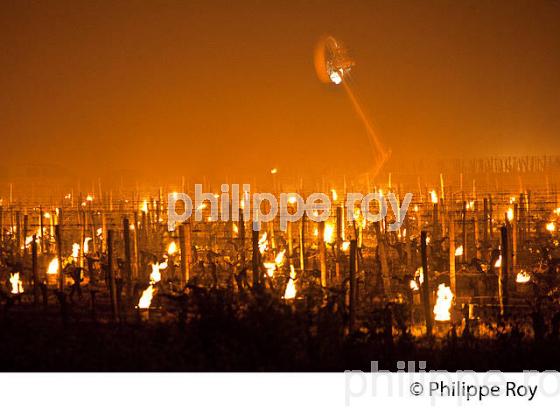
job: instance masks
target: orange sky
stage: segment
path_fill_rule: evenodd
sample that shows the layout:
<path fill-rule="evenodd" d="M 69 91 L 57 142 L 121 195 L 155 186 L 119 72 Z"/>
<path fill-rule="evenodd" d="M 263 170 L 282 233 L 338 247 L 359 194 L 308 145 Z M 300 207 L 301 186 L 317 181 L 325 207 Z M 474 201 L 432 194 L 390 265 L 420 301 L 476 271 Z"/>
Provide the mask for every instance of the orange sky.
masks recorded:
<path fill-rule="evenodd" d="M 366 1 L 233 1 L 41 1 L 3 1 L 0 7 L 0 131 L 2 146 L 0 175 L 10 166 L 31 163 L 60 164 L 73 175 L 107 175 L 124 171 L 136 173 L 251 176 L 275 167 L 305 174 L 334 170 L 347 173 L 365 170 L 370 159 L 365 131 L 342 89 L 320 83 L 314 72 L 312 54 L 315 42 L 326 32 L 345 42 L 356 62 L 353 75 L 355 89 L 379 135 L 398 161 L 415 157 L 478 156 L 494 154 L 560 153 L 560 1 Z"/>

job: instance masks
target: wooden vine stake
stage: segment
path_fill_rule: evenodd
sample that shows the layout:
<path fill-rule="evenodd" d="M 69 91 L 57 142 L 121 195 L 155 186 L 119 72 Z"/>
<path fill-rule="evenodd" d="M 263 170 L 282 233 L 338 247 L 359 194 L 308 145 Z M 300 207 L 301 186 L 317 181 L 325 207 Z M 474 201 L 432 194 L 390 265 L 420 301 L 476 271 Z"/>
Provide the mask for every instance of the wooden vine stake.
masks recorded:
<path fill-rule="evenodd" d="M 433 327 L 432 312 L 430 296 L 431 292 L 430 288 L 427 255 L 427 231 L 421 231 L 421 249 L 422 265 L 423 273 L 422 294 L 421 292 L 425 319 L 426 328 L 427 332 L 427 336 L 431 336 Z"/>
<path fill-rule="evenodd" d="M 107 236 L 107 254 L 108 258 L 107 263 L 107 271 L 109 282 L 109 286 L 110 298 L 112 314 L 113 321 L 118 322 L 118 306 L 117 295 L 116 282 L 113 270 L 113 231 L 108 229 Z"/>
<path fill-rule="evenodd" d="M 456 258 L 455 254 L 456 250 L 455 241 L 455 224 L 453 212 L 451 211 L 449 214 L 449 253 L 450 275 L 450 284 L 452 293 L 456 296 Z"/>
<path fill-rule="evenodd" d="M 191 232 L 191 227 L 189 222 L 180 225 L 179 229 L 180 241 L 181 263 L 181 274 L 180 283 L 182 289 L 186 283 L 188 284 L 190 277 L 190 268 L 192 261 L 192 255 Z"/>

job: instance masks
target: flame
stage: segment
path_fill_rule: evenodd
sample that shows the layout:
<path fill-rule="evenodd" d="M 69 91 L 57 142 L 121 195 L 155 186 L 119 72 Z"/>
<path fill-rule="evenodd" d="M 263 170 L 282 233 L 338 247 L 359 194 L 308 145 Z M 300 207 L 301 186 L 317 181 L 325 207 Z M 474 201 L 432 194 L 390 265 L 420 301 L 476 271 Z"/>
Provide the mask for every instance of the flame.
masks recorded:
<path fill-rule="evenodd" d="M 72 248 L 72 257 L 73 259 L 77 259 L 79 257 L 80 245 L 77 243 L 73 243 Z"/>
<path fill-rule="evenodd" d="M 342 83 L 342 77 L 343 73 L 342 70 L 338 70 L 340 71 L 332 71 L 329 76 L 330 80 L 335 84 L 338 85 Z"/>
<path fill-rule="evenodd" d="M 51 218 L 51 214 L 49 212 L 45 212 L 43 216 L 44 216 L 45 219 L 49 219 Z"/>
<path fill-rule="evenodd" d="M 460 246 L 456 248 L 455 252 L 455 256 L 462 256 L 463 254 L 463 245 L 460 245 Z"/>
<path fill-rule="evenodd" d="M 139 300 L 137 307 L 141 309 L 148 309 L 151 305 L 151 304 L 155 290 L 154 285 L 161 280 L 161 276 L 160 269 L 167 269 L 167 262 L 160 263 L 156 262 L 157 263 L 152 264 L 152 271 L 150 274 L 150 283 L 148 287 L 144 290 Z"/>
<path fill-rule="evenodd" d="M 348 251 L 350 247 L 350 242 L 348 241 L 344 241 L 346 242 L 343 242 L 341 247 L 342 251 L 346 252 L 347 251 Z"/>
<path fill-rule="evenodd" d="M 48 274 L 57 274 L 59 270 L 59 262 L 57 256 L 50 261 L 50 262 L 48 266 L 47 273 Z"/>
<path fill-rule="evenodd" d="M 516 197 L 512 196 L 510 198 L 510 204 L 512 204 L 516 202 Z"/>
<path fill-rule="evenodd" d="M 267 272 L 267 275 L 272 278 L 276 269 L 276 264 L 273 262 L 264 262 L 263 264 Z"/>
<path fill-rule="evenodd" d="M 437 204 L 438 202 L 438 198 L 437 194 L 435 190 L 431 190 L 433 191 L 430 191 L 430 195 L 431 201 L 433 204 Z"/>
<path fill-rule="evenodd" d="M 267 272 L 267 275 L 272 278 L 277 268 L 279 268 L 283 265 L 284 261 L 284 258 L 286 250 L 281 250 L 276 256 L 274 262 L 264 262 L 263 264 Z"/>
<path fill-rule="evenodd" d="M 32 235 L 25 237 L 25 242 L 24 246 L 27 247 L 31 245 L 33 241 L 33 235 Z M 36 237 L 36 243 L 39 243 L 39 239 L 41 236 L 41 232 L 40 228 L 38 228 L 35 233 Z M 22 248 L 23 250 L 23 247 Z"/>
<path fill-rule="evenodd" d="M 92 195 L 87 195 L 86 200 L 86 201 L 90 202 L 94 200 L 92 199 L 94 199 Z"/>
<path fill-rule="evenodd" d="M 419 289 L 418 283 L 413 279 L 411 279 L 409 283 L 410 289 L 413 291 L 418 291 Z"/>
<path fill-rule="evenodd" d="M 160 281 L 161 281 L 161 274 L 160 270 L 165 269 L 169 266 L 168 265 L 167 262 L 160 263 L 157 262 L 151 265 L 152 269 L 152 270 L 150 274 L 150 283 L 154 284 Z"/>
<path fill-rule="evenodd" d="M 435 321 L 448 321 L 451 319 L 450 314 L 450 310 L 451 306 L 454 296 L 450 288 L 443 283 L 438 286 L 437 295 L 437 300 L 433 310 L 435 317 Z"/>
<path fill-rule="evenodd" d="M 526 283 L 530 281 L 531 279 L 531 275 L 525 271 L 523 270 L 522 270 L 517 274 L 516 278 L 516 282 L 519 283 Z"/>
<path fill-rule="evenodd" d="M 514 213 L 513 208 L 509 207 L 507 210 L 507 219 L 510 221 L 512 221 L 514 217 Z"/>
<path fill-rule="evenodd" d="M 286 250 L 281 250 L 276 256 L 275 260 L 275 264 L 279 267 L 283 265 L 284 257 Z"/>
<path fill-rule="evenodd" d="M 334 226 L 331 224 L 325 224 L 324 230 L 324 234 L 323 238 L 325 242 L 330 243 L 331 243 L 335 240 L 333 239 L 334 233 Z"/>
<path fill-rule="evenodd" d="M 267 250 L 268 246 L 267 234 L 265 231 L 259 240 L 258 245 L 258 246 L 260 253 L 263 254 Z"/>
<path fill-rule="evenodd" d="M 466 203 L 466 208 L 467 210 L 471 210 L 474 209 L 474 204 L 475 204 L 474 200 L 472 200 Z"/>
<path fill-rule="evenodd" d="M 335 203 L 338 199 L 338 197 L 337 193 L 335 189 L 331 189 L 332 197 L 332 198 Z"/>
<path fill-rule="evenodd" d="M 278 173 L 278 169 L 276 168 L 272 168 L 270 171 L 271 174 L 273 175 Z"/>
<path fill-rule="evenodd" d="M 10 274 L 10 278 L 9 280 L 11 284 L 12 288 L 11 293 L 14 294 L 20 294 L 24 292 L 22 281 L 20 278 L 20 273 L 18 272 L 16 273 Z"/>
<path fill-rule="evenodd" d="M 168 245 L 167 254 L 170 256 L 174 255 L 177 251 L 177 246 L 174 240 Z"/>
<path fill-rule="evenodd" d="M 148 213 L 148 201 L 146 200 L 144 200 L 140 208 L 140 212 L 141 211 L 145 213 Z"/>
<path fill-rule="evenodd" d="M 288 203 L 292 205 L 295 204 L 296 204 L 297 200 L 296 196 L 294 195 L 292 195 L 288 197 Z"/>
<path fill-rule="evenodd" d="M 96 231 L 96 235 L 99 237 L 102 237 L 103 230 L 102 228 L 98 228 Z"/>
<path fill-rule="evenodd" d="M 553 212 L 557 215 L 560 216 L 560 208 L 556 208 Z"/>
<path fill-rule="evenodd" d="M 143 292 L 139 300 L 138 304 L 138 308 L 144 309 L 148 309 L 150 307 L 152 300 L 154 292 L 154 288 L 152 284 L 150 284 Z"/>
<path fill-rule="evenodd" d="M 500 268 L 502 264 L 502 256 L 500 255 L 498 259 L 496 261 L 494 265 L 495 268 Z"/>
<path fill-rule="evenodd" d="M 419 279 L 417 279 L 419 284 L 423 284 L 424 279 L 423 274 L 423 269 L 424 268 L 420 267 L 415 271 L 415 275 L 414 276 Z"/>
<path fill-rule="evenodd" d="M 232 229 L 234 234 L 238 234 L 239 230 L 238 226 L 236 226 L 238 225 L 234 223 L 232 226 Z"/>
<path fill-rule="evenodd" d="M 296 273 L 293 265 L 290 265 L 290 276 L 287 283 L 284 295 L 284 299 L 293 299 L 296 297 L 297 291 L 295 286 L 295 282 Z"/>
<path fill-rule="evenodd" d="M 553 232 L 556 230 L 556 227 L 554 222 L 551 222 L 546 224 L 546 230 L 552 233 Z"/>
<path fill-rule="evenodd" d="M 93 239 L 90 237 L 86 237 L 84 240 L 83 250 L 85 255 L 86 254 L 89 253 L 89 242 Z"/>

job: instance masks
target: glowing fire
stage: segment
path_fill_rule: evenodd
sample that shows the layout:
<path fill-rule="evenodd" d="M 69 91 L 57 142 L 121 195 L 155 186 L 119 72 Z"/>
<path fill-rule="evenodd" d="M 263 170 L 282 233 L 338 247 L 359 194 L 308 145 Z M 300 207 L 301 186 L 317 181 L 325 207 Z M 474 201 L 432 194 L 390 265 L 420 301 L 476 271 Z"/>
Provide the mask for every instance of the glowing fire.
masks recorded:
<path fill-rule="evenodd" d="M 514 217 L 514 212 L 512 208 L 510 208 L 512 207 L 508 208 L 507 213 L 507 219 L 510 221 L 512 221 Z"/>
<path fill-rule="evenodd" d="M 296 273 L 293 265 L 290 265 L 290 275 L 285 291 L 284 295 L 284 299 L 293 299 L 296 297 L 297 291 L 295 286 L 295 282 Z"/>
<path fill-rule="evenodd" d="M 450 310 L 453 299 L 453 293 L 449 287 L 442 283 L 438 286 L 437 295 L 437 300 L 433 310 L 435 317 L 435 321 L 448 321 L 451 319 L 450 314 Z"/>
<path fill-rule="evenodd" d="M 519 283 L 526 283 L 530 281 L 531 279 L 531 275 L 525 271 L 523 270 L 522 270 L 517 274 L 516 278 L 516 282 Z"/>
<path fill-rule="evenodd" d="M 152 267 L 152 271 L 150 274 L 150 283 L 148 287 L 144 290 L 139 300 L 137 307 L 141 309 L 148 309 L 151 305 L 151 304 L 155 290 L 154 285 L 161 280 L 161 276 L 160 269 L 167 269 L 167 262 L 160 263 L 156 262 L 156 263 L 151 265 Z"/>
<path fill-rule="evenodd" d="M 332 197 L 332 199 L 335 203 L 338 199 L 338 196 L 336 191 L 335 189 L 331 189 Z"/>
<path fill-rule="evenodd" d="M 267 276 L 271 277 L 272 278 L 277 268 L 280 268 L 283 264 L 286 250 L 281 250 L 276 256 L 274 262 L 264 262 L 263 265 L 265 268 L 267 272 Z"/>
<path fill-rule="evenodd" d="M 423 284 L 424 279 L 423 274 L 423 269 L 424 268 L 420 267 L 415 271 L 415 278 L 417 278 L 417 283 L 422 284 Z"/>
<path fill-rule="evenodd" d="M 281 250 L 276 256 L 275 260 L 275 264 L 279 267 L 283 265 L 284 258 L 286 250 Z"/>
<path fill-rule="evenodd" d="M 20 273 L 18 272 L 16 273 L 10 274 L 10 278 L 9 280 L 11 284 L 12 289 L 11 292 L 13 294 L 20 294 L 24 292 L 22 281 L 20 278 Z"/>
<path fill-rule="evenodd" d="M 276 264 L 273 262 L 264 262 L 263 264 L 267 272 L 267 276 L 272 278 L 276 269 Z"/>
<path fill-rule="evenodd" d="M 50 262 L 48 266 L 47 273 L 48 274 L 57 274 L 59 271 L 59 262 L 57 256 L 50 261 Z"/>
<path fill-rule="evenodd" d="M 265 231 L 259 240 L 258 245 L 259 251 L 262 255 L 267 250 L 268 246 L 267 234 Z"/>
<path fill-rule="evenodd" d="M 460 246 L 456 248 L 455 252 L 455 256 L 462 256 L 463 254 L 463 245 L 460 245 Z"/>
<path fill-rule="evenodd" d="M 148 213 L 148 201 L 146 200 L 144 200 L 140 208 L 140 212 L 141 211 L 144 213 Z"/>
<path fill-rule="evenodd" d="M 138 308 L 144 309 L 148 309 L 150 307 L 153 297 L 154 292 L 154 288 L 152 284 L 150 284 L 143 292 L 139 300 L 138 304 Z"/>
<path fill-rule="evenodd" d="M 152 270 L 150 274 L 150 283 L 156 283 L 160 281 L 161 281 L 161 274 L 160 270 L 165 269 L 168 267 L 168 266 L 167 262 L 162 262 L 161 264 L 157 262 L 151 265 L 152 269 Z"/>
<path fill-rule="evenodd" d="M 332 243 L 334 240 L 334 226 L 331 224 L 325 224 L 323 238 L 326 243 Z"/>
<path fill-rule="evenodd" d="M 552 233 L 553 232 L 556 230 L 556 227 L 554 222 L 551 222 L 546 224 L 546 230 Z"/>
<path fill-rule="evenodd" d="M 434 204 L 438 203 L 438 198 L 437 194 L 435 190 L 431 190 L 430 193 L 431 202 Z"/>
<path fill-rule="evenodd" d="M 77 259 L 79 257 L 80 245 L 77 243 L 73 243 L 72 248 L 72 255 L 71 255 L 73 259 Z"/>
<path fill-rule="evenodd" d="M 329 75 L 330 79 L 334 84 L 338 85 L 342 83 L 342 78 L 343 74 L 342 70 L 338 70 L 340 71 L 332 71 Z"/>
<path fill-rule="evenodd" d="M 175 254 L 177 251 L 177 246 L 174 240 L 168 245 L 167 254 L 171 256 Z"/>
<path fill-rule="evenodd" d="M 346 252 L 347 251 L 348 251 L 350 247 L 350 242 L 348 241 L 344 241 L 346 242 L 343 242 L 341 247 L 342 251 Z"/>
<path fill-rule="evenodd" d="M 25 245 L 23 246 L 27 247 L 31 245 L 33 241 L 33 235 L 32 235 L 25 237 Z M 41 232 L 40 228 L 38 228 L 35 233 L 36 239 L 36 243 L 39 243 L 39 238 L 41 238 Z"/>
<path fill-rule="evenodd" d="M 89 242 L 93 239 L 90 237 L 86 237 L 84 240 L 84 247 L 83 245 L 84 254 L 90 253 L 89 252 Z"/>
<path fill-rule="evenodd" d="M 232 228 L 234 234 L 238 234 L 239 230 L 238 226 L 236 225 L 238 224 L 234 224 L 233 223 Z"/>
<path fill-rule="evenodd" d="M 500 268 L 502 264 L 502 256 L 500 255 L 498 259 L 496 261 L 494 265 L 495 268 Z"/>
<path fill-rule="evenodd" d="M 419 289 L 418 283 L 413 279 L 411 279 L 409 283 L 410 289 L 413 291 L 418 291 Z"/>

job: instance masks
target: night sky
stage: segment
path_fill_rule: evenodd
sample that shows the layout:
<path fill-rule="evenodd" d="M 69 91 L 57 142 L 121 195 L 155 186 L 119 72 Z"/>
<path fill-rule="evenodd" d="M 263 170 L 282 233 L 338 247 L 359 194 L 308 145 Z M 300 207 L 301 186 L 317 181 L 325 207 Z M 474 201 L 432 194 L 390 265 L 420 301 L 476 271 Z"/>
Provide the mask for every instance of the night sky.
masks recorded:
<path fill-rule="evenodd" d="M 0 5 L 0 123 L 2 170 L 31 163 L 62 165 L 74 175 L 103 175 L 125 171 L 141 174 L 237 175 L 246 177 L 276 167 L 298 173 L 319 173 L 326 169 L 352 173 L 366 169 L 370 160 L 366 133 L 342 88 L 319 82 L 313 68 L 313 48 L 318 39 L 327 32 L 343 42 L 356 62 L 353 72 L 353 86 L 381 138 L 397 159 L 482 156 L 560 153 L 560 1 L 259 1 L 3 1 Z"/>

